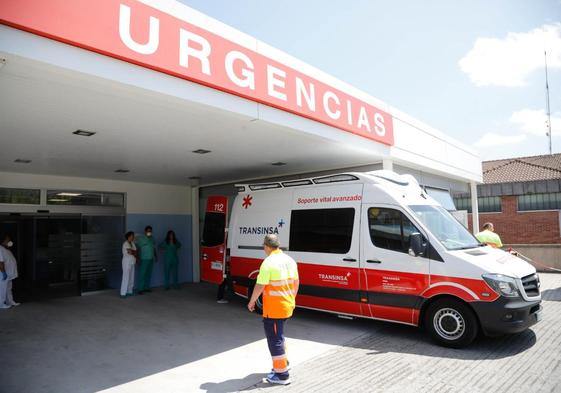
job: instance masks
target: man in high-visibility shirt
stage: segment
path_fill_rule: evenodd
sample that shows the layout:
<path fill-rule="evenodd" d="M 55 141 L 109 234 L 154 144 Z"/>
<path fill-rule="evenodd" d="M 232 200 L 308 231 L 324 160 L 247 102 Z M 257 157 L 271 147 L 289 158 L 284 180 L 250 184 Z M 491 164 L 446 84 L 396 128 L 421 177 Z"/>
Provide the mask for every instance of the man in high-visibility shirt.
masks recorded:
<path fill-rule="evenodd" d="M 492 247 L 497 248 L 501 248 L 503 245 L 499 236 L 499 235 L 494 232 L 494 224 L 488 222 L 483 225 L 483 231 L 479 232 L 475 236 L 477 240 Z"/>
<path fill-rule="evenodd" d="M 267 379 L 268 383 L 286 385 L 290 383 L 288 368 L 288 361 L 285 349 L 284 327 L 286 320 L 292 316 L 295 305 L 295 300 L 299 286 L 299 279 L 297 265 L 293 259 L 281 251 L 278 236 L 274 235 L 266 235 L 263 245 L 267 258 L 262 262 L 256 284 L 248 304 L 249 311 L 254 312 L 255 304 L 260 295 L 263 294 L 263 323 L 270 353 L 272 358 L 273 368 Z"/>

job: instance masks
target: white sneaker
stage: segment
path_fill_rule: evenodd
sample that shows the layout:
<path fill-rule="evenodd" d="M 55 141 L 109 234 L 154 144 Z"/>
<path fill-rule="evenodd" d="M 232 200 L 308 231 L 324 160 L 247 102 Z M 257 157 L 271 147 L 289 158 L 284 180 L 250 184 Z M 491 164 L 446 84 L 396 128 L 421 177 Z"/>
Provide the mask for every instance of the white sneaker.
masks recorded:
<path fill-rule="evenodd" d="M 0 305 L 0 309 L 9 309 L 11 306 L 12 305 L 2 304 Z"/>
<path fill-rule="evenodd" d="M 225 299 L 219 299 L 221 300 L 217 300 L 217 303 L 221 304 L 225 304 L 229 303 L 229 301 Z"/>
<path fill-rule="evenodd" d="M 12 306 L 18 306 L 22 303 L 15 302 L 13 302 L 8 305 Z"/>

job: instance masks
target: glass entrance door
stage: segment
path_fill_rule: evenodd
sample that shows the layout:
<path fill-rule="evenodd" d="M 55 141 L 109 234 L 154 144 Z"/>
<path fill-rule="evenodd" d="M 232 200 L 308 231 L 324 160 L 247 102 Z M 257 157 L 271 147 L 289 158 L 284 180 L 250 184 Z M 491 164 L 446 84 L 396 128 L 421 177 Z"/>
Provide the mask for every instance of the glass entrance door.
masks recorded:
<path fill-rule="evenodd" d="M 12 249 L 18 264 L 18 278 L 12 283 L 15 299 L 25 302 L 43 298 L 80 295 L 81 293 L 119 287 L 121 276 L 121 246 L 124 229 L 124 215 L 34 214 L 20 213 L 4 214 L 0 213 L 0 234 L 9 234 L 14 242 Z"/>
<path fill-rule="evenodd" d="M 40 297 L 46 296 L 51 297 L 80 295 L 80 280 L 81 220 L 80 215 L 63 215 L 59 216 L 39 216 L 35 218 L 36 227 L 35 287 Z"/>

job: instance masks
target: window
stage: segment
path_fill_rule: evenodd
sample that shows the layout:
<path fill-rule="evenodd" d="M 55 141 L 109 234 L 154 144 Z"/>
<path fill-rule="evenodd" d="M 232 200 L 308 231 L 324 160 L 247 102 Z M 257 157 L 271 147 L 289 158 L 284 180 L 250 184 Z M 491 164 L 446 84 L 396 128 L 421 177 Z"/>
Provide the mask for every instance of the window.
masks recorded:
<path fill-rule="evenodd" d="M 352 239 L 355 212 L 355 208 L 341 208 L 339 209 L 325 209 L 293 210 L 291 215 L 290 236 L 290 251 L 317 252 L 325 253 L 344 254 L 350 250 Z"/>
<path fill-rule="evenodd" d="M 501 196 L 496 196 L 492 197 L 478 197 L 478 205 L 479 213 L 500 212 L 502 211 L 501 200 Z M 470 213 L 472 212 L 471 205 L 471 197 L 454 197 L 454 203 L 458 211 L 459 210 L 466 210 Z"/>
<path fill-rule="evenodd" d="M 471 213 L 471 197 L 454 197 L 453 200 L 457 210 L 466 210 Z"/>
<path fill-rule="evenodd" d="M 40 204 L 40 190 L 30 189 L 3 188 L 2 188 L 0 188 L 0 203 L 9 204 L 32 204 L 36 205 Z"/>
<path fill-rule="evenodd" d="M 224 243 L 225 233 L 225 227 L 226 219 L 224 214 L 222 213 L 207 212 L 205 215 L 204 227 L 203 232 L 202 245 L 206 247 L 214 247 L 220 245 Z"/>
<path fill-rule="evenodd" d="M 368 213 L 369 229 L 372 242 L 377 247 L 400 252 L 408 253 L 410 246 L 410 234 L 420 232 L 404 214 L 397 210 L 384 208 L 369 208 Z"/>
<path fill-rule="evenodd" d="M 447 190 L 434 188 L 430 187 L 425 187 L 427 194 L 439 203 L 443 207 L 447 210 L 451 211 L 452 210 L 456 210 L 454 203 L 450 194 Z"/>
<path fill-rule="evenodd" d="M 472 234 L 447 211 L 440 206 L 424 205 L 410 205 L 409 207 L 415 214 L 417 218 L 440 242 L 443 246 L 450 250 L 468 249 L 478 247 L 479 243 Z"/>
<path fill-rule="evenodd" d="M 125 203 L 124 194 L 120 193 L 99 192 L 95 192 L 52 190 L 47 190 L 47 205 L 62 205 L 85 206 L 97 206 L 120 207 L 124 207 Z"/>
<path fill-rule="evenodd" d="M 518 210 L 519 211 L 546 210 L 556 210 L 561 209 L 561 193 L 545 193 L 541 194 L 537 194 L 521 195 L 517 196 Z"/>

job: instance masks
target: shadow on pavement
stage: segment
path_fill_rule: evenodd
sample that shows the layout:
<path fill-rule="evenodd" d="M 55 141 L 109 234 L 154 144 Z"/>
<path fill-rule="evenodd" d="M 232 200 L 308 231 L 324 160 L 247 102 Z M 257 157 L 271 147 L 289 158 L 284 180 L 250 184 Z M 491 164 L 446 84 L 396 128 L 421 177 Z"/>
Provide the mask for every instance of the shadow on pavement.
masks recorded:
<path fill-rule="evenodd" d="M 549 289 L 542 291 L 542 300 L 551 301 L 561 301 L 561 287 L 553 289 Z"/>
<path fill-rule="evenodd" d="M 470 360 L 493 359 L 500 359 L 514 356 L 531 348 L 536 342 L 536 335 L 531 329 L 518 334 L 495 337 L 479 336 L 468 348 L 457 349 L 442 347 L 437 345 L 427 336 L 423 330 L 405 326 L 393 326 L 381 330 L 378 335 L 367 335 L 348 343 L 347 346 L 371 350 L 367 355 L 376 355 L 386 353 L 403 353 L 442 358 Z"/>
<path fill-rule="evenodd" d="M 208 393 L 228 393 L 237 392 L 242 389 L 245 391 L 264 388 L 273 386 L 265 382 L 260 382 L 256 384 L 256 381 L 264 379 L 267 375 L 265 374 L 254 373 L 246 376 L 246 377 L 238 379 L 232 379 L 217 383 L 211 382 L 206 383 L 202 384 L 199 388 L 204 391 Z"/>

